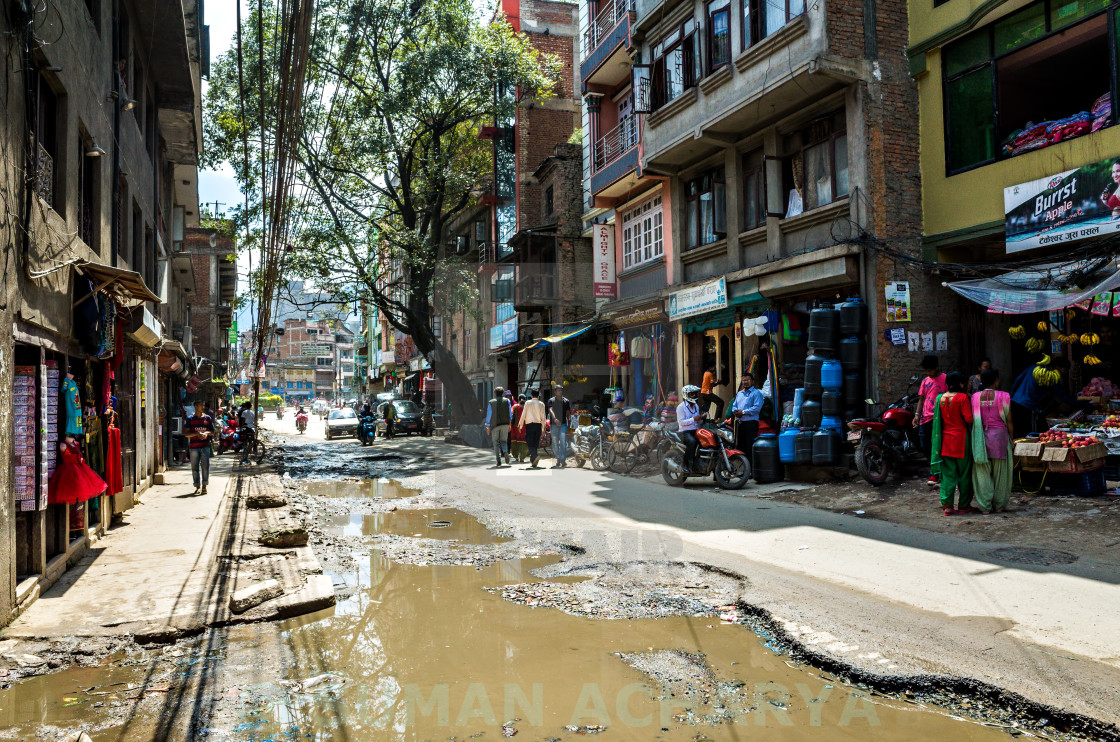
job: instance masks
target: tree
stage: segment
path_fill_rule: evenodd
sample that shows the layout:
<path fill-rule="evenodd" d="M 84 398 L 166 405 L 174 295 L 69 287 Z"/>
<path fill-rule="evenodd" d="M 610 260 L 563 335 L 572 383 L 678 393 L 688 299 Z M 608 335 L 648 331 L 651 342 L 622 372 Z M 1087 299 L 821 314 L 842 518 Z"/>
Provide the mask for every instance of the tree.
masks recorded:
<path fill-rule="evenodd" d="M 473 423 L 481 417 L 473 392 L 455 357 L 431 331 L 431 317 L 459 310 L 470 299 L 473 274 L 443 248 L 449 222 L 475 203 L 492 171 L 490 143 L 478 137 L 480 127 L 512 116 L 513 106 L 547 97 L 558 79 L 560 61 L 540 55 L 501 18 L 485 24 L 474 15 L 470 0 L 323 0 L 318 4 L 297 174 L 300 195 L 292 205 L 300 237 L 286 261 L 289 272 L 329 285 L 337 301 L 372 303 L 395 329 L 410 335 L 448 391 L 458 419 Z M 210 94 L 208 102 L 225 108 L 211 113 L 210 122 L 221 129 L 214 138 L 235 162 L 239 127 L 254 125 L 242 118 L 234 95 L 227 89 Z M 222 58 L 215 77 L 223 86 L 235 76 L 221 70 L 235 61 Z"/>

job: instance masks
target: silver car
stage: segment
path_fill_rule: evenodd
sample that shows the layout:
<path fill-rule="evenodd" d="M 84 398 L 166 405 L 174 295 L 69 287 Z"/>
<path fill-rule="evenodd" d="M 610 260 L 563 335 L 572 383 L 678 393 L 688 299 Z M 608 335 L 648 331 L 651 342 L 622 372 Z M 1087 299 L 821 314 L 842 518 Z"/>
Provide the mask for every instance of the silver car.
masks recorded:
<path fill-rule="evenodd" d="M 332 410 L 329 414 L 326 423 L 325 435 L 327 440 L 340 436 L 352 435 L 356 436 L 359 420 L 354 410 L 348 407 Z"/>

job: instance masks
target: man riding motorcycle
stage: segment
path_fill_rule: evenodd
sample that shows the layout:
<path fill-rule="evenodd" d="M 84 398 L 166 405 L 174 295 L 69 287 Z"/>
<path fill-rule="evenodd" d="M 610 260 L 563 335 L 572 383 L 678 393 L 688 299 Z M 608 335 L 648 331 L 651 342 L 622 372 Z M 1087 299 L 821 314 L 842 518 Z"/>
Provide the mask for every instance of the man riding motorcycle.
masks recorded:
<path fill-rule="evenodd" d="M 298 408 L 295 415 L 297 430 L 302 433 L 306 429 L 308 420 L 308 415 L 301 404 Z"/>
<path fill-rule="evenodd" d="M 701 412 L 699 401 L 701 389 L 694 385 L 686 385 L 681 391 L 682 400 L 677 409 L 678 432 L 685 444 L 684 468 L 686 472 L 692 470 L 694 466 L 696 453 L 699 443 L 696 435 L 696 431 L 706 418 L 706 413 Z"/>

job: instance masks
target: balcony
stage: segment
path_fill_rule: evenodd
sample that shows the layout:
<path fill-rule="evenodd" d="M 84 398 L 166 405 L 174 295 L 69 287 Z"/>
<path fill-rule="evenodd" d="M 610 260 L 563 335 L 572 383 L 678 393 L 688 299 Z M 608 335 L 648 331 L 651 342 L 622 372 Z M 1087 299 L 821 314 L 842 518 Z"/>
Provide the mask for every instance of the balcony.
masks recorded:
<path fill-rule="evenodd" d="M 634 10 L 634 0 L 606 0 L 604 5 L 584 32 L 584 60 L 581 64 L 581 74 L 585 87 L 589 84 L 615 86 L 629 77 L 629 56 L 625 53 L 629 42 L 630 23 Z"/>
<path fill-rule="evenodd" d="M 537 272 L 525 276 L 516 283 L 514 290 L 514 308 L 518 311 L 529 311 L 552 306 L 558 301 L 556 276 L 551 273 Z"/>

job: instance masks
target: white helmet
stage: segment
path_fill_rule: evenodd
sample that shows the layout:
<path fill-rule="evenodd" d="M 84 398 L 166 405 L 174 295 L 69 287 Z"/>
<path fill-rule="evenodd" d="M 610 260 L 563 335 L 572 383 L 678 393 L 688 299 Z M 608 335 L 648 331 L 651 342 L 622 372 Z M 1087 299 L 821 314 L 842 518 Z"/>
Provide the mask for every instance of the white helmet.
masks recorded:
<path fill-rule="evenodd" d="M 690 402 L 696 402 L 701 391 L 701 389 L 694 385 L 685 385 L 681 391 L 683 397 Z"/>

